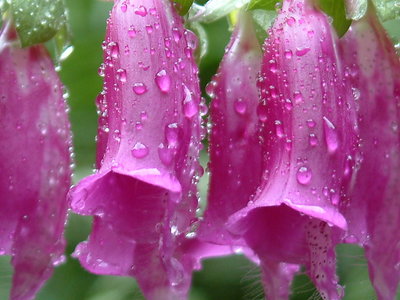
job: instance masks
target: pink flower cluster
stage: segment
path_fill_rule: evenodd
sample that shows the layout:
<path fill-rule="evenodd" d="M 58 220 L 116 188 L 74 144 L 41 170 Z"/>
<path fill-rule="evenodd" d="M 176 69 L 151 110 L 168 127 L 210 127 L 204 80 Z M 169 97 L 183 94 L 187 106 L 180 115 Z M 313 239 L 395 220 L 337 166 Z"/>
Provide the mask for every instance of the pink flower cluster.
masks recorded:
<path fill-rule="evenodd" d="M 259 45 L 251 16 L 242 11 L 217 73 L 207 87 L 210 98 L 209 170 L 210 174 L 208 205 L 203 217 L 198 217 L 199 201 L 197 184 L 204 171 L 198 161 L 206 131 L 201 122 L 208 109 L 199 87 L 198 67 L 195 62 L 197 39 L 184 25 L 171 3 L 164 0 L 116 0 L 108 20 L 101 71 L 104 76 L 104 87 L 97 99 L 99 118 L 97 142 L 97 171 L 70 189 L 70 130 L 60 81 L 43 46 L 20 49 L 15 43 L 16 35 L 10 22 L 4 25 L 0 35 L 0 137 L 3 145 L 0 149 L 0 254 L 11 255 L 15 270 L 11 300 L 33 299 L 36 292 L 50 275 L 54 266 L 62 262 L 64 247 L 63 233 L 68 207 L 77 214 L 94 216 L 93 228 L 88 240 L 79 244 L 73 254 L 87 270 L 93 273 L 134 277 L 148 300 L 186 300 L 193 270 L 199 270 L 201 258 L 241 253 L 260 266 L 266 297 L 275 300 L 288 299 L 293 276 L 303 267 L 324 300 L 335 300 L 343 298 L 345 289 L 337 283 L 335 246 L 341 243 L 357 244 L 365 249 L 371 280 L 379 300 L 395 300 L 400 276 L 400 61 L 390 41 L 371 7 L 363 18 L 353 23 L 343 38 L 337 37 L 326 15 L 310 0 L 285 0 L 263 46 Z"/>

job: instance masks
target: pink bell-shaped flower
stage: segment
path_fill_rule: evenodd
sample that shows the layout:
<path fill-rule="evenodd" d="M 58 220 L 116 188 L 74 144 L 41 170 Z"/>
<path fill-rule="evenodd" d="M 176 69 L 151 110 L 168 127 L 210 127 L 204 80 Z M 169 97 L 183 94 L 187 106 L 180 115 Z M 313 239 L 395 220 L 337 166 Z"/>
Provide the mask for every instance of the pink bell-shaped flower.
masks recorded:
<path fill-rule="evenodd" d="M 18 45 L 16 33 L 10 22 L 6 21 L 0 33 L 0 139 L 1 143 L 0 156 L 0 255 L 11 255 L 14 271 L 10 300 L 24 300 L 33 299 L 37 291 L 52 274 L 53 267 L 63 262 L 65 244 L 63 233 L 68 209 L 67 196 L 71 179 L 70 159 L 71 137 L 66 104 L 63 98 L 63 88 L 49 55 L 43 45 L 21 49 Z"/>
<path fill-rule="evenodd" d="M 241 235 L 260 258 L 265 274 L 270 261 L 305 265 L 308 273 L 323 298 L 332 300 L 339 299 L 343 293 L 336 276 L 336 261 L 334 247 L 340 240 L 340 233 L 347 229 L 347 222 L 339 210 L 340 202 L 346 191 L 351 177 L 351 167 L 346 167 L 351 161 L 349 157 L 356 139 L 355 110 L 351 93 L 336 52 L 337 39 L 326 16 L 315 7 L 313 1 L 305 0 L 285 0 L 281 10 L 270 31 L 264 46 L 265 51 L 259 85 L 262 99 L 257 111 L 260 124 L 260 141 L 263 146 L 263 165 L 264 171 L 261 186 L 247 206 L 230 218 L 231 230 L 235 233 Z"/>
<path fill-rule="evenodd" d="M 341 52 L 348 76 L 352 83 L 354 96 L 356 100 L 359 128 L 359 147 L 360 153 L 355 165 L 356 176 L 352 183 L 352 189 L 347 201 L 342 204 L 344 214 L 348 220 L 349 230 L 344 240 L 349 243 L 357 243 L 364 247 L 368 262 L 371 280 L 380 300 L 390 300 L 395 298 L 400 278 L 400 141 L 399 131 L 400 113 L 400 61 L 390 40 L 371 7 L 362 19 L 353 23 L 349 30 L 340 42 Z"/>
<path fill-rule="evenodd" d="M 97 160 L 98 170 L 95 174 L 84 179 L 70 191 L 73 211 L 79 214 L 94 216 L 93 229 L 88 241 L 79 244 L 74 254 L 85 268 L 93 273 L 131 276 L 135 277 L 147 299 L 185 299 L 190 285 L 191 271 L 197 263 L 182 248 L 196 221 L 196 210 L 198 206 L 196 184 L 202 170 L 198 162 L 200 144 L 200 95 L 198 69 L 194 61 L 194 52 L 197 42 L 195 35 L 183 27 L 182 21 L 169 1 L 157 0 L 142 0 L 134 1 L 120 0 L 115 3 L 107 23 L 107 31 L 104 45 L 104 61 L 99 72 L 104 75 L 104 87 L 97 99 L 99 118 Z"/>
<path fill-rule="evenodd" d="M 228 230 L 226 224 L 229 217 L 247 205 L 254 195 L 262 180 L 262 148 L 258 137 L 258 119 L 256 111 L 259 101 L 257 82 L 258 75 L 261 70 L 262 52 L 253 27 L 251 16 L 241 11 L 239 20 L 226 51 L 218 72 L 206 89 L 212 98 L 210 113 L 212 125 L 209 150 L 210 154 L 210 169 L 211 175 L 207 209 L 198 234 L 199 239 L 205 241 L 216 244 L 230 246 L 227 253 L 242 252 L 258 263 L 258 259 L 247 246 L 244 240 L 239 236 L 232 235 Z M 267 296 L 276 299 L 276 295 L 288 296 L 293 275 L 299 269 L 295 266 L 289 267 L 281 263 L 271 261 L 264 273 L 263 279 Z"/>

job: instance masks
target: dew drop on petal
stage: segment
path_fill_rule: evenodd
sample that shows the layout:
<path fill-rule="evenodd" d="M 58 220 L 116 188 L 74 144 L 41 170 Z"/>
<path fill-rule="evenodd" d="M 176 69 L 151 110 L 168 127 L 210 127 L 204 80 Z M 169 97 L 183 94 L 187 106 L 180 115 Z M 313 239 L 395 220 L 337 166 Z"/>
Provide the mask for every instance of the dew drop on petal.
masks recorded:
<path fill-rule="evenodd" d="M 268 113 L 267 110 L 267 106 L 262 104 L 259 104 L 257 107 L 257 113 L 258 119 L 262 122 L 266 122 L 267 120 Z"/>
<path fill-rule="evenodd" d="M 198 105 L 194 100 L 190 91 L 184 84 L 183 86 L 184 92 L 183 107 L 183 111 L 185 115 L 187 118 L 191 118 L 197 114 L 199 110 Z"/>
<path fill-rule="evenodd" d="M 324 127 L 323 125 L 325 136 L 325 140 L 327 147 L 329 153 L 333 153 L 338 149 L 339 145 L 338 134 L 335 127 L 331 121 L 326 117 L 323 117 L 324 123 Z"/>
<path fill-rule="evenodd" d="M 166 146 L 162 143 L 161 143 L 158 148 L 158 153 L 160 160 L 165 166 L 169 166 L 171 163 L 173 159 L 174 155 L 174 149 L 170 147 Z"/>
<path fill-rule="evenodd" d="M 300 49 L 296 49 L 296 55 L 300 57 L 305 55 L 312 49 L 308 48 L 302 48 Z"/>
<path fill-rule="evenodd" d="M 147 88 L 145 84 L 143 83 L 135 83 L 133 86 L 133 90 L 137 95 L 141 95 L 147 92 Z"/>
<path fill-rule="evenodd" d="M 140 16 L 145 17 L 147 14 L 147 9 L 142 5 L 137 9 L 135 10 L 135 14 Z"/>
<path fill-rule="evenodd" d="M 275 121 L 276 132 L 276 136 L 279 138 L 280 138 L 284 137 L 283 126 L 282 127 L 282 122 L 278 120 Z"/>
<path fill-rule="evenodd" d="M 149 151 L 148 147 L 143 144 L 139 142 L 137 142 L 133 148 L 131 152 L 133 157 L 138 158 L 143 158 L 147 156 L 149 152 Z"/>
<path fill-rule="evenodd" d="M 315 134 L 311 133 L 313 134 L 309 134 L 309 142 L 310 146 L 314 147 L 318 145 L 318 140 Z"/>
<path fill-rule="evenodd" d="M 299 104 L 299 103 L 303 102 L 303 96 L 301 92 L 296 92 L 295 91 L 294 96 L 295 103 Z"/>
<path fill-rule="evenodd" d="M 126 76 L 126 71 L 123 69 L 118 69 L 116 73 L 117 80 L 118 80 L 123 83 L 125 83 L 127 79 Z"/>
<path fill-rule="evenodd" d="M 300 167 L 297 172 L 297 179 L 298 183 L 303 184 L 301 185 L 306 185 L 310 183 L 312 176 L 311 170 L 308 168 L 304 166 L 302 167 Z"/>
<path fill-rule="evenodd" d="M 245 114 L 247 110 L 247 102 L 241 98 L 235 100 L 234 105 L 235 112 L 241 115 Z"/>
<path fill-rule="evenodd" d="M 291 59 L 293 55 L 292 51 L 290 50 L 286 50 L 285 52 L 285 56 L 287 59 Z"/>
<path fill-rule="evenodd" d="M 155 81 L 158 87 L 161 91 L 165 93 L 169 92 L 171 85 L 171 79 L 169 75 L 167 74 L 165 70 L 162 70 L 158 72 L 155 77 Z"/>
<path fill-rule="evenodd" d="M 128 33 L 129 37 L 134 38 L 136 36 L 137 32 L 132 26 L 128 31 Z"/>

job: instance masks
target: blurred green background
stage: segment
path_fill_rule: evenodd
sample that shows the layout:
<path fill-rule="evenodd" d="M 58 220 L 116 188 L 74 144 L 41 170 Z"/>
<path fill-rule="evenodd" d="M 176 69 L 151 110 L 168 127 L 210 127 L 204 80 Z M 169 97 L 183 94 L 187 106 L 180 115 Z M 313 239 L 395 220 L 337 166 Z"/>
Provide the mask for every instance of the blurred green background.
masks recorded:
<path fill-rule="evenodd" d="M 91 173 L 93 168 L 95 153 L 95 138 L 97 123 L 97 118 L 94 99 L 101 90 L 102 81 L 96 72 L 102 60 L 101 43 L 104 37 L 106 19 L 112 3 L 93 0 L 66 0 L 70 12 L 70 21 L 73 33 L 74 53 L 62 64 L 61 77 L 69 92 L 70 114 L 72 125 L 76 155 L 75 181 Z M 118 277 L 93 275 L 82 269 L 77 261 L 69 256 L 79 242 L 85 240 L 90 230 L 91 219 L 71 214 L 67 229 L 67 263 L 57 268 L 53 276 L 37 296 L 37 300 L 136 300 L 143 299 L 134 279 Z M 258 268 L 239 256 L 225 258 L 211 259 L 203 262 L 203 270 L 194 274 L 190 300 L 253 300 L 264 299 Z M 346 286 L 346 300 L 364 299 L 369 300 L 376 299 L 368 279 L 366 263 L 361 252 L 357 247 L 340 245 L 338 249 L 339 257 L 339 273 L 342 284 Z M 215 72 L 229 38 L 228 24 L 225 19 L 206 26 L 209 42 L 208 53 L 201 63 L 200 69 L 202 88 Z M 292 299 L 320 299 L 314 288 L 305 275 L 298 275 L 294 282 Z M 0 299 L 7 299 L 12 273 L 7 257 L 0 257 Z M 204 177 L 200 186 L 201 194 L 205 196 L 207 178 Z M 390 29 L 392 34 L 399 33 L 399 24 L 392 23 Z"/>

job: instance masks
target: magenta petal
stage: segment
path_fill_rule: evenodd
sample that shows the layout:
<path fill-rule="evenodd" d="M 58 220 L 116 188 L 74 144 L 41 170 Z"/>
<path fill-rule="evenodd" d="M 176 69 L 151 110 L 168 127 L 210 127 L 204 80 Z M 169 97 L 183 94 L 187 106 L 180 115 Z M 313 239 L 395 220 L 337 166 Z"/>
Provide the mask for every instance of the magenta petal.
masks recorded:
<path fill-rule="evenodd" d="M 346 230 L 347 222 L 339 210 L 339 204 L 350 180 L 351 171 L 347 171 L 346 164 L 355 140 L 355 129 L 354 106 L 349 88 L 335 50 L 337 41 L 326 16 L 315 8 L 310 1 L 299 0 L 291 1 L 283 1 L 283 7 L 269 33 L 270 35 L 264 46 L 265 52 L 259 86 L 261 90 L 262 102 L 258 108 L 264 157 L 264 172 L 262 185 L 252 202 L 244 209 L 230 218 L 231 228 L 236 234 L 242 234 L 262 261 L 274 260 L 281 262 L 305 264 L 311 277 L 323 297 L 330 299 L 340 299 L 342 292 L 337 283 L 334 247 L 337 240 L 335 230 Z"/>
<path fill-rule="evenodd" d="M 259 102 L 258 89 L 256 85 L 256 80 L 261 68 L 262 54 L 253 26 L 251 17 L 242 11 L 218 72 L 208 86 L 207 91 L 212 97 L 210 113 L 213 126 L 210 139 L 210 167 L 211 175 L 207 209 L 198 234 L 200 240 L 221 245 L 231 246 L 229 252 L 233 253 L 239 251 L 258 263 L 259 260 L 240 237 L 232 235 L 227 229 L 226 224 L 229 217 L 234 213 L 245 207 L 255 193 L 261 182 L 262 170 L 262 149 L 257 136 L 258 128 L 257 106 Z M 267 297 L 275 300 L 278 294 L 282 299 L 289 294 L 291 281 L 298 268 L 291 268 L 292 272 L 288 272 L 287 264 L 271 262 L 268 266 L 263 265 L 263 281 Z"/>
<path fill-rule="evenodd" d="M 157 0 L 116 1 L 108 21 L 106 38 L 104 44 L 104 62 L 99 72 L 105 76 L 104 89 L 97 99 L 99 115 L 97 162 L 99 169 L 97 173 L 84 179 L 71 190 L 72 208 L 75 213 L 95 216 L 93 230 L 87 242 L 79 244 L 74 254 L 86 269 L 97 274 L 127 275 L 136 277 L 147 299 L 185 299 L 190 283 L 192 270 L 197 267 L 197 260 L 184 250 L 187 246 L 186 235 L 191 233 L 196 217 L 196 211 L 198 203 L 196 185 L 201 168 L 198 162 L 200 143 L 200 93 L 197 67 L 193 59 L 193 52 L 196 47 L 197 40 L 193 33 L 183 28 L 182 21 L 169 2 Z"/>
<path fill-rule="evenodd" d="M 13 282 L 10 299 L 17 300 L 33 299 L 36 293 L 52 273 L 53 267 L 63 262 L 65 243 L 63 235 L 68 205 L 66 196 L 70 185 L 71 172 L 70 167 L 70 154 L 71 140 L 68 117 L 66 111 L 66 104 L 63 98 L 63 88 L 48 53 L 43 46 L 38 46 L 22 49 L 17 46 L 16 35 L 10 24 L 6 23 L 0 34 L 0 138 L 2 145 L 0 149 L 0 206 L 0 251 L 2 255 L 11 255 L 14 268 Z"/>
<path fill-rule="evenodd" d="M 360 136 L 360 155 L 358 169 L 349 202 L 344 207 L 344 212 L 349 221 L 349 234 L 346 238 L 346 242 L 356 242 L 365 246 L 370 272 L 370 276 L 377 293 L 379 299 L 385 300 L 394 299 L 400 278 L 400 183 L 400 147 L 399 132 L 400 112 L 399 108 L 400 98 L 400 62 L 391 42 L 371 9 L 364 18 L 359 21 L 353 23 L 350 29 L 341 42 L 342 53 L 353 87 L 358 104 L 358 116 Z"/>
<path fill-rule="evenodd" d="M 207 87 L 208 93 L 213 97 L 210 110 L 212 125 L 209 150 L 210 154 L 210 162 L 209 166 L 211 174 L 207 208 L 199 234 L 200 239 L 215 243 L 236 246 L 244 245 L 227 231 L 225 224 L 230 215 L 245 207 L 251 196 L 255 192 L 261 181 L 262 169 L 261 163 L 262 159 L 261 147 L 257 138 L 257 125 L 258 121 L 256 110 L 259 99 L 256 81 L 260 69 L 262 58 L 262 53 L 254 31 L 251 17 L 242 13 L 217 73 Z"/>

